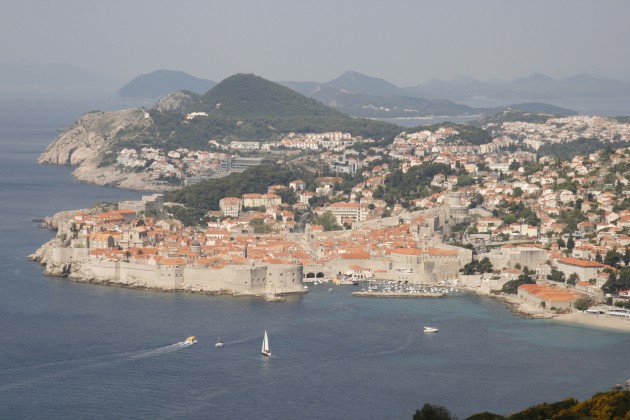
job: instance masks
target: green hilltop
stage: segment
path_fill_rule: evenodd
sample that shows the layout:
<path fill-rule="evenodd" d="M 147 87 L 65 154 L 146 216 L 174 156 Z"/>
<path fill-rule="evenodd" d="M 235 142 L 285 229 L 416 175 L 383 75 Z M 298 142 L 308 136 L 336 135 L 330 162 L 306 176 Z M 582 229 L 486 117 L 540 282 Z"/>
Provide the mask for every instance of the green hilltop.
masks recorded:
<path fill-rule="evenodd" d="M 273 119 L 302 117 L 306 115 L 314 117 L 346 117 L 345 115 L 314 100 L 306 97 L 286 87 L 254 75 L 241 73 L 228 77 L 202 96 L 198 105 L 205 110 L 216 112 L 221 115 L 248 119 L 265 118 Z"/>
<path fill-rule="evenodd" d="M 367 138 L 379 139 L 390 139 L 403 130 L 400 126 L 380 121 L 350 117 L 281 85 L 251 74 L 237 74 L 220 82 L 204 95 L 198 95 L 191 92 L 186 92 L 190 99 L 182 103 L 182 108 L 167 110 L 151 109 L 150 113 L 158 129 L 159 137 L 171 147 L 176 146 L 205 149 L 210 138 L 224 143 L 234 140 L 257 141 L 269 141 L 277 139 L 283 134 L 290 132 L 302 133 L 311 132 L 342 131 Z M 207 116 L 187 120 L 183 117 L 190 112 L 207 112 Z"/>

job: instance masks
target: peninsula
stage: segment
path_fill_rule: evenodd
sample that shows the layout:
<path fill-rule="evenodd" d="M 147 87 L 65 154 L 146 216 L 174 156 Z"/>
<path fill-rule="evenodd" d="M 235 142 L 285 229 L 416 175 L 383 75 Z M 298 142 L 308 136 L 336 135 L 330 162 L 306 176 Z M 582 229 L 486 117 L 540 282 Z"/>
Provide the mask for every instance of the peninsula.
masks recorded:
<path fill-rule="evenodd" d="M 161 194 L 154 194 L 137 201 L 119 202 L 115 208 L 99 208 L 59 214 L 45 223 L 57 230 L 57 236 L 29 257 L 46 265 L 45 274 L 68 277 L 72 280 L 160 290 L 271 297 L 305 292 L 304 282 L 334 278 L 355 280 L 384 279 L 400 283 L 442 283 L 456 281 L 459 269 L 471 261 L 471 250 L 443 244 L 441 240 L 446 221 L 453 217 L 453 207 L 462 212 L 459 205 L 446 205 L 429 211 L 409 213 L 401 220 L 390 218 L 369 222 L 357 223 L 356 229 L 345 232 L 324 232 L 321 226 L 308 224 L 303 233 L 290 232 L 291 220 L 278 220 L 273 232 L 265 234 L 257 233 L 256 228 L 276 218 L 259 212 L 209 223 L 203 228 L 185 227 L 180 221 L 166 217 Z M 231 211 L 231 200 L 223 200 L 223 214 Z M 251 194 L 244 200 L 271 200 Z"/>
<path fill-rule="evenodd" d="M 207 95 L 180 93 L 164 98 L 154 110 L 120 110 L 126 122 L 88 113 L 76 127 L 76 138 L 64 133 L 41 157 L 42 162 L 80 164 L 79 168 L 113 168 L 127 178 L 144 177 L 166 188 L 184 180 L 186 187 L 120 204 L 98 214 L 74 213 L 61 223 L 56 238 L 32 257 L 46 265 L 46 273 L 84 281 L 109 282 L 134 287 L 255 295 L 302 293 L 309 279 L 378 279 L 416 284 L 445 283 L 525 302 L 536 316 L 560 316 L 590 307 L 605 308 L 596 312 L 630 320 L 630 120 L 626 117 L 613 118 L 545 115 L 511 110 L 478 121 L 475 126 L 444 124 L 400 130 L 397 126 L 346 117 L 288 89 L 250 75 L 237 75 L 218 84 Z M 226 93 L 238 91 L 240 100 Z M 261 106 L 274 112 L 261 114 Z M 205 172 L 210 161 L 215 170 Z M 224 161 L 212 161 L 223 153 Z"/>

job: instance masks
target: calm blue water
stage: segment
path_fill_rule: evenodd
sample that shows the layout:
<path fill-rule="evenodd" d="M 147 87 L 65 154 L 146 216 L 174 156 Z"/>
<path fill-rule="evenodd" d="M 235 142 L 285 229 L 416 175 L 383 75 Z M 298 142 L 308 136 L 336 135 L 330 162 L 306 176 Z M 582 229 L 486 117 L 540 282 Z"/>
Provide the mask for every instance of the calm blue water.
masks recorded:
<path fill-rule="evenodd" d="M 255 299 L 152 292 L 84 284 L 42 276 L 42 267 L 25 259 L 53 234 L 38 228 L 32 220 L 61 210 L 84 207 L 100 200 L 118 200 L 139 197 L 139 193 L 79 184 L 70 177 L 70 168 L 36 165 L 36 157 L 55 136 L 55 131 L 78 117 L 62 110 L 80 106 L 73 101 L 67 108 L 26 118 L 3 103 L 0 108 L 0 302 L 0 418 L 105 418 L 328 419 L 408 419 L 426 402 L 444 405 L 461 417 L 486 410 L 506 414 L 539 402 L 556 400 L 571 396 L 583 399 L 630 377 L 627 349 L 630 345 L 630 334 L 574 327 L 548 321 L 519 319 L 494 300 L 461 294 L 441 300 L 374 300 L 351 297 L 351 285 L 328 294 L 328 286 L 312 286 L 310 294 L 280 303 L 268 303 Z M 263 330 L 268 329 L 273 356 L 268 359 L 259 355 Z M 178 343 L 190 335 L 196 335 L 200 342 L 187 348 Z M 421 332 L 423 325 L 437 325 L 441 332 L 428 336 Z M 219 351 L 213 347 L 218 329 L 227 346 Z"/>

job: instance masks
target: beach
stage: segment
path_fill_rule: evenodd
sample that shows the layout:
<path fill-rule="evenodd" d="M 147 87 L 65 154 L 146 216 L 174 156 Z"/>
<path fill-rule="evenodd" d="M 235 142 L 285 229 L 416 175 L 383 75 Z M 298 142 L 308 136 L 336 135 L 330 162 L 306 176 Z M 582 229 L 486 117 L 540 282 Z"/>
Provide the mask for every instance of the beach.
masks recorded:
<path fill-rule="evenodd" d="M 575 310 L 567 313 L 556 313 L 536 305 L 515 295 L 502 294 L 498 295 L 485 293 L 472 289 L 463 289 L 477 294 L 494 298 L 503 302 L 515 313 L 526 318 L 539 319 L 552 319 L 560 322 L 585 326 L 594 328 L 609 329 L 620 331 L 630 332 L 630 320 L 603 315 L 598 315 Z"/>
<path fill-rule="evenodd" d="M 618 331 L 623 331 L 630 332 L 630 320 L 601 315 L 585 313 L 579 311 L 575 311 L 567 314 L 561 314 L 554 317 L 553 319 L 561 322 L 577 324 L 595 328 L 612 329 Z"/>

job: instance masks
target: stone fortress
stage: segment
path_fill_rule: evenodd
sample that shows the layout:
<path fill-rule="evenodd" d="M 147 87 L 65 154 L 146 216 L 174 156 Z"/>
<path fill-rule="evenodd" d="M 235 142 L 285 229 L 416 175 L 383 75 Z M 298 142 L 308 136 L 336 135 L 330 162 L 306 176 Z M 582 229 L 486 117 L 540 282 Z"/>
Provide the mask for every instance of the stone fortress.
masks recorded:
<path fill-rule="evenodd" d="M 68 276 L 71 280 L 170 291 L 184 291 L 219 294 L 266 296 L 305 293 L 304 281 L 319 279 L 350 278 L 355 280 L 380 279 L 419 284 L 446 282 L 456 283 L 460 268 L 472 260 L 472 250 L 443 244 L 443 236 L 449 226 L 468 219 L 468 209 L 461 205 L 461 196 L 451 192 L 445 205 L 393 218 L 376 220 L 377 226 L 369 226 L 373 221 L 358 225 L 351 230 L 336 232 L 285 233 L 286 240 L 300 242 L 312 257 L 307 260 L 270 259 L 265 261 L 244 258 L 235 264 L 229 263 L 207 266 L 180 258 L 149 258 L 142 262 L 125 255 L 125 249 L 147 246 L 141 229 L 124 229 L 115 241 L 109 233 L 77 235 L 75 214 L 71 212 L 57 223 L 58 236 L 30 257 L 46 265 L 45 275 Z M 365 230 L 376 231 L 388 225 L 402 227 L 407 245 L 390 248 L 376 252 L 365 252 L 361 255 L 339 254 L 331 256 L 315 244 L 343 236 L 351 241 Z M 119 211 L 133 219 L 137 213 L 162 210 L 163 200 L 161 194 L 154 194 L 137 201 L 119 202 Z M 115 255 L 98 251 L 115 250 L 118 245 L 124 248 Z M 200 248 L 198 241 L 193 241 L 191 248 Z"/>

